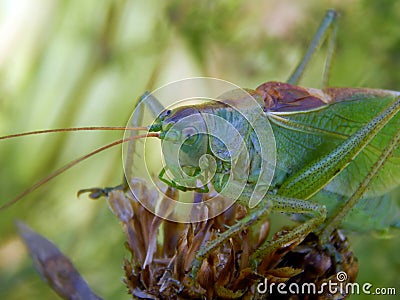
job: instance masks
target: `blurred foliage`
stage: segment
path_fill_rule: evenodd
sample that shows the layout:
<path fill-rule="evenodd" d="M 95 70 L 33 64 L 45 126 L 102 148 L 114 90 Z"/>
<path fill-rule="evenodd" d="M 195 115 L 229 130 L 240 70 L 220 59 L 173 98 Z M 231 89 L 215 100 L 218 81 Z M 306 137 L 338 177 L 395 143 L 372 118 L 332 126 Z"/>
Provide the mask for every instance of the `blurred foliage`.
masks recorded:
<path fill-rule="evenodd" d="M 135 99 L 143 93 L 174 80 L 192 76 L 209 76 L 221 78 L 252 89 L 266 80 L 285 80 L 297 64 L 327 8 L 335 7 L 340 13 L 337 49 L 330 84 L 334 86 L 360 86 L 398 90 L 400 79 L 400 32 L 397 27 L 400 16 L 400 2 L 392 0 L 378 1 L 357 0 L 307 1 L 239 1 L 177 1 L 122 1 L 1 0 L 0 5 L 0 135 L 38 129 L 90 125 L 125 125 L 134 106 Z M 5 299 L 52 299 L 56 296 L 39 278 L 17 236 L 13 220 L 20 219 L 57 244 L 71 259 L 95 291 L 107 299 L 128 299 L 120 280 L 122 259 L 126 253 L 123 246 L 124 237 L 118 224 L 103 202 L 91 202 L 84 197 L 76 199 L 76 191 L 85 187 L 118 185 L 122 177 L 120 149 L 113 149 L 98 155 L 62 175 L 0 214 L 0 298 Z M 55 134 L 2 141 L 0 149 L 0 181 L 1 203 L 11 199 L 25 188 L 72 159 L 121 136 L 120 132 Z M 383 240 L 372 236 L 352 234 L 351 239 L 360 262 L 359 282 L 371 282 L 375 286 L 400 288 L 399 238 Z M 324 47 L 315 59 L 302 84 L 319 88 L 324 57 Z"/>

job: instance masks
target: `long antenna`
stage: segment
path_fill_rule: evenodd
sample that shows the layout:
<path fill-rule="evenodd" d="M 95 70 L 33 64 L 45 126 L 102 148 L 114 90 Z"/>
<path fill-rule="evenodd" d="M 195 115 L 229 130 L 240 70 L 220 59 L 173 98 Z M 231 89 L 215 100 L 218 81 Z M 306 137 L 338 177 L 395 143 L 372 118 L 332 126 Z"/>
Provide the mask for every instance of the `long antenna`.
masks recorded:
<path fill-rule="evenodd" d="M 159 137 L 159 133 L 148 133 L 146 134 L 140 135 L 126 138 L 118 140 L 106 145 L 99 148 L 70 162 L 53 172 L 53 173 L 42 179 L 24 191 L 13 199 L 9 201 L 0 207 L 0 212 L 6 209 L 20 200 L 27 195 L 40 187 L 59 175 L 79 163 L 98 153 L 117 145 L 130 141 L 142 138 L 151 137 Z"/>
<path fill-rule="evenodd" d="M 4 136 L 1 136 L 0 139 L 1 140 L 32 135 L 48 133 L 61 132 L 82 131 L 98 131 L 111 130 L 109 131 L 116 130 L 143 130 L 147 131 L 149 129 L 146 127 L 132 127 L 112 126 L 93 126 L 89 127 L 78 127 L 66 128 L 62 128 L 43 130 L 34 131 L 21 133 L 8 135 Z"/>

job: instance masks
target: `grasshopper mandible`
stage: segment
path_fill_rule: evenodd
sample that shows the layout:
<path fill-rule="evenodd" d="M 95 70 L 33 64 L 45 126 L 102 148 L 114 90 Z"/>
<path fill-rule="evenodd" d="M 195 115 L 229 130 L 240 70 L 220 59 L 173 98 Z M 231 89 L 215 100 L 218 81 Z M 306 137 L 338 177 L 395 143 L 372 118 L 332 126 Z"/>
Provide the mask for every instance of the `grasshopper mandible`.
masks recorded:
<path fill-rule="evenodd" d="M 322 23 L 303 60 L 287 83 L 268 82 L 246 92 L 256 101 L 249 104 L 248 111 L 252 111 L 256 103 L 262 107 L 262 116 L 269 122 L 275 137 L 277 151 L 276 167 L 270 187 L 257 205 L 251 209 L 248 216 L 199 252 L 192 268 L 193 275 L 205 256 L 227 238 L 265 216 L 272 210 L 289 213 L 302 213 L 315 215 L 284 236 L 261 246 L 252 259 L 255 266 L 265 254 L 312 231 L 320 232 L 322 244 L 348 213 L 360 200 L 386 201 L 387 194 L 400 185 L 399 150 L 400 120 L 397 114 L 400 108 L 400 92 L 351 88 L 324 88 L 320 90 L 296 86 L 299 81 L 313 53 L 329 30 L 333 32 L 331 41 L 334 40 L 336 14 L 330 10 Z M 261 177 L 260 168 L 262 163 L 256 132 L 245 124 L 246 120 L 239 117 L 229 104 L 239 99 L 225 99 L 214 105 L 207 103 L 164 110 L 160 106 L 157 99 L 146 94 L 143 98 L 149 100 L 150 110 L 159 115 L 151 126 L 139 127 L 136 121 L 128 130 L 136 134 L 138 129 L 154 132 L 146 135 L 129 137 L 101 148 L 67 165 L 0 208 L 4 209 L 66 169 L 108 147 L 135 139 L 152 136 L 182 145 L 180 155 L 185 156 L 184 165 L 185 174 L 195 178 L 196 186 L 190 185 L 182 178 L 166 179 L 164 175 L 168 171 L 173 175 L 177 175 L 172 165 L 167 165 L 168 170 L 162 170 L 159 175 L 160 179 L 172 187 L 185 191 L 205 192 L 212 188 L 219 192 L 224 190 L 231 175 L 231 163 L 227 162 L 226 150 L 220 142 L 199 131 L 197 127 L 185 128 L 180 132 L 175 132 L 174 125 L 185 117 L 194 116 L 205 129 L 208 124 L 202 122 L 201 114 L 206 112 L 217 116 L 230 123 L 242 123 L 243 127 L 235 127 L 245 143 L 249 165 L 234 177 L 246 180 L 237 200 L 246 205 L 251 202 L 255 182 Z M 324 200 L 343 199 L 343 203 L 337 203 L 341 207 L 326 211 Z M 211 165 L 214 176 L 209 180 L 199 177 Z M 200 164 L 197 160 L 206 154 L 214 160 Z M 333 42 L 328 53 L 327 65 L 329 70 L 333 49 Z M 363 109 L 361 103 L 368 102 L 368 109 Z M 327 82 L 328 72 L 326 70 L 323 82 Z M 199 186 L 198 181 L 203 179 L 205 183 Z M 96 191 L 106 194 L 108 190 Z M 26 135 L 19 134 L 2 138 Z M 191 161 L 186 157 L 197 158 Z M 327 214 L 329 220 L 324 222 Z"/>

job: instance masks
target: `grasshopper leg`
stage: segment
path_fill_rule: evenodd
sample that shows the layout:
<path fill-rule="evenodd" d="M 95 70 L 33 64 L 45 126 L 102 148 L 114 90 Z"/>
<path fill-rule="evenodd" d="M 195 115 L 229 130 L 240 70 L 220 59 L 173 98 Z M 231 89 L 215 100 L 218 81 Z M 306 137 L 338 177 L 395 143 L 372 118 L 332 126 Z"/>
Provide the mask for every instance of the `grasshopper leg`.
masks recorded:
<path fill-rule="evenodd" d="M 137 141 L 131 140 L 128 144 L 127 149 L 125 166 L 128 167 L 124 170 L 123 183 L 115 187 L 97 188 L 98 187 L 93 188 L 83 189 L 78 192 L 78 196 L 83 193 L 90 193 L 89 197 L 93 199 L 97 199 L 103 196 L 107 196 L 109 192 L 115 189 L 119 189 L 126 190 L 129 188 L 128 182 L 132 179 L 132 171 L 130 166 L 134 165 L 133 164 L 133 158 L 135 154 L 135 150 Z M 152 95 L 147 91 L 141 96 L 140 96 L 135 106 L 134 113 L 132 117 L 131 126 L 135 127 L 139 127 L 142 123 L 145 107 L 149 110 L 151 115 L 155 117 L 164 109 L 163 105 Z M 138 131 L 134 130 L 130 130 L 129 138 L 138 135 Z"/>
<path fill-rule="evenodd" d="M 194 279 L 202 263 L 208 255 L 228 239 L 238 233 L 263 220 L 268 217 L 270 211 L 275 211 L 287 213 L 297 213 L 314 214 L 315 216 L 306 222 L 300 225 L 287 234 L 271 242 L 267 242 L 260 246 L 251 258 L 253 265 L 258 265 L 264 256 L 281 247 L 286 244 L 295 242 L 300 243 L 308 234 L 325 220 L 326 216 L 326 208 L 322 205 L 298 199 L 288 198 L 277 195 L 267 194 L 257 207 L 250 212 L 246 217 L 242 219 L 232 226 L 226 231 L 222 233 L 215 239 L 209 242 L 197 252 L 196 256 L 193 262 L 190 277 Z"/>
<path fill-rule="evenodd" d="M 258 221 L 265 219 L 268 215 L 271 208 L 271 202 L 267 196 L 261 201 L 257 207 L 244 218 L 240 220 L 226 231 L 222 233 L 216 238 L 208 242 L 196 253 L 196 257 L 193 261 L 192 266 L 190 277 L 193 280 L 196 276 L 199 269 L 202 263 L 209 254 L 216 249 L 221 245 L 228 239 L 240 232 L 248 228 Z"/>
<path fill-rule="evenodd" d="M 150 112 L 153 117 L 157 116 L 160 112 L 164 110 L 164 108 L 157 98 L 154 97 L 150 92 L 146 91 L 143 95 L 139 97 L 135 107 L 134 113 L 131 119 L 131 126 L 136 127 L 140 126 L 142 123 L 144 112 L 145 106 Z M 124 173 L 124 179 L 123 177 L 124 186 L 128 186 L 127 182 L 132 178 L 132 171 L 130 166 L 134 165 L 133 164 L 133 157 L 135 153 L 135 148 L 137 141 L 133 140 L 129 142 L 126 154 L 126 160 L 125 165 L 127 168 Z M 130 131 L 130 137 L 137 135 L 139 133 L 136 131 Z"/>
<path fill-rule="evenodd" d="M 399 146 L 400 142 L 400 129 L 392 139 L 373 166 L 370 169 L 367 175 L 359 185 L 357 189 L 343 205 L 336 211 L 334 215 L 329 218 L 323 228 L 320 234 L 322 243 L 326 242 L 329 238 L 334 229 L 338 227 L 346 215 L 363 196 L 368 187 L 373 180 L 389 158 L 393 153 Z"/>
<path fill-rule="evenodd" d="M 267 241 L 258 248 L 251 258 L 253 265 L 257 266 L 265 256 L 286 245 L 303 242 L 302 241 L 305 237 L 316 228 L 323 223 L 326 217 L 327 211 L 324 205 L 319 204 L 304 200 L 283 197 L 278 195 L 269 195 L 273 204 L 271 210 L 279 212 L 290 213 L 312 214 L 315 216 L 301 224 L 286 234 L 273 241 Z"/>
<path fill-rule="evenodd" d="M 311 59 L 318 49 L 328 34 L 331 33 L 329 37 L 328 50 L 327 56 L 325 64 L 324 72 L 322 84 L 323 87 L 327 86 L 331 67 L 331 63 L 334 55 L 334 51 L 336 42 L 337 20 L 337 12 L 333 10 L 328 10 L 326 14 L 312 40 L 303 58 L 300 63 L 296 68 L 287 81 L 287 83 L 297 85 L 304 74 L 305 70 Z"/>

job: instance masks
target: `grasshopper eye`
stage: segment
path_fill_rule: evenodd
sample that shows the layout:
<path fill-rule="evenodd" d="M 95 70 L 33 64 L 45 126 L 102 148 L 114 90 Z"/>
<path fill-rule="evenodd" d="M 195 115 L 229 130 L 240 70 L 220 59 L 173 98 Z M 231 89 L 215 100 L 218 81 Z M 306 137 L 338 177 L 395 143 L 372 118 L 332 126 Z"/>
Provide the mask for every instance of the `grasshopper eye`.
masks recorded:
<path fill-rule="evenodd" d="M 189 126 L 191 127 L 187 127 L 182 130 L 182 137 L 184 138 L 185 142 L 185 144 L 190 145 L 196 143 L 199 137 L 198 132 L 196 128 Z"/>
<path fill-rule="evenodd" d="M 170 114 L 171 116 L 171 110 L 166 110 L 162 112 L 161 112 L 158 118 L 162 120 L 163 120 L 169 116 Z"/>

